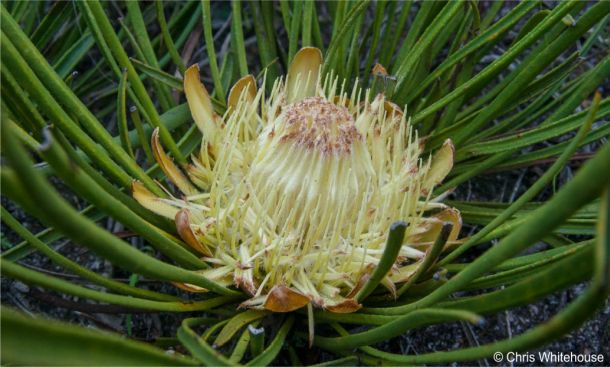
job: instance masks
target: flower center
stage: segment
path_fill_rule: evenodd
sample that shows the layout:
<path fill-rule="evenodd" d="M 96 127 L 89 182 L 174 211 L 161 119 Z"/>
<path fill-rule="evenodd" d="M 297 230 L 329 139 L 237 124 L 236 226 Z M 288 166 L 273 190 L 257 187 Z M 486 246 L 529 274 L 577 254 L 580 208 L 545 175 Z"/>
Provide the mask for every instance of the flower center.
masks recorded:
<path fill-rule="evenodd" d="M 343 234 L 359 215 L 361 206 L 365 206 L 369 199 L 374 172 L 364 137 L 355 125 L 354 118 L 348 109 L 320 97 L 310 97 L 284 107 L 278 118 L 263 135 L 251 171 L 250 181 L 254 190 L 254 195 L 261 204 L 262 212 L 270 216 L 281 233 L 281 238 L 289 238 L 293 232 L 301 235 L 310 228 L 312 232 L 299 240 L 322 246 L 331 242 L 324 240 L 328 233 Z"/>
<path fill-rule="evenodd" d="M 281 141 L 288 141 L 308 149 L 316 149 L 326 154 L 339 153 L 350 153 L 354 142 L 363 138 L 355 127 L 353 115 L 345 107 L 336 105 L 320 97 L 308 97 L 299 102 L 286 106 L 283 112 L 284 130 Z"/>

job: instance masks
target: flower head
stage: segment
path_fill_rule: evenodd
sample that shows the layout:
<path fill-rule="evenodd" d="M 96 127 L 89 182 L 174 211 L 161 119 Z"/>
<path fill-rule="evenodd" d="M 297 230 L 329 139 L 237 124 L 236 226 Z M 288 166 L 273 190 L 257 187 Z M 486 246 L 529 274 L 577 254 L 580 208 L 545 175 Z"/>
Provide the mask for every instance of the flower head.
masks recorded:
<path fill-rule="evenodd" d="M 201 147 L 184 174 L 165 153 L 155 131 L 152 144 L 156 159 L 168 178 L 181 192 L 183 196 L 168 199 L 155 197 L 138 182 L 134 182 L 134 196 L 142 205 L 159 214 L 174 219 L 179 235 L 213 266 L 209 269 L 201 270 L 201 274 L 222 284 L 237 286 L 252 296 L 242 306 L 281 312 L 294 310 L 310 303 L 333 312 L 353 312 L 361 306 L 352 299 L 381 258 L 391 223 L 399 219 L 407 222 L 409 227 L 395 263 L 381 283 L 394 293 L 396 284 L 407 281 L 438 234 L 444 221 L 451 221 L 455 225 L 449 241 L 455 241 L 461 222 L 458 211 L 431 199 L 432 188 L 448 174 L 453 162 L 453 146 L 448 140 L 432 158 L 422 158 L 422 144 L 401 110 L 380 94 L 373 98 L 355 84 L 349 93 L 336 77 L 320 75 L 322 56 L 317 48 L 304 48 L 296 54 L 285 81 L 278 79 L 267 97 L 262 89 L 257 91 L 255 79 L 250 75 L 239 80 L 229 94 L 227 113 L 221 117 L 214 112 L 209 95 L 199 80 L 199 71 L 196 65 L 187 70 L 184 82 L 186 95 L 193 118 L 203 135 Z M 192 285 L 181 283 L 180 287 L 193 291 L 206 291 Z M 441 210 L 434 215 L 425 215 L 432 209 Z"/>

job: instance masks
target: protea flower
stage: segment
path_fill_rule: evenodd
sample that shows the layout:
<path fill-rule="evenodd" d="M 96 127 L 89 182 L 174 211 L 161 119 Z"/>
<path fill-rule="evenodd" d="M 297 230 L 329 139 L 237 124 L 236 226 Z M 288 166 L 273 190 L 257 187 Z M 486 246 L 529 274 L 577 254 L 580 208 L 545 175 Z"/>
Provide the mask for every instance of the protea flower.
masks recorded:
<path fill-rule="evenodd" d="M 362 306 L 352 298 L 381 258 L 390 226 L 396 220 L 406 221 L 409 226 L 395 264 L 381 283 L 393 293 L 397 284 L 409 279 L 427 249 L 436 238 L 444 221 L 451 221 L 454 225 L 449 241 L 455 242 L 461 223 L 459 213 L 431 198 L 432 188 L 446 176 L 453 164 L 453 146 L 448 140 L 432 158 L 421 157 L 422 143 L 399 107 L 387 101 L 382 94 L 373 97 L 356 84 L 348 93 L 345 83 L 329 75 L 321 77 L 322 54 L 317 48 L 303 48 L 295 56 L 285 80 L 277 80 L 267 98 L 251 75 L 238 81 L 230 91 L 227 112 L 221 117 L 214 112 L 209 95 L 199 79 L 199 67 L 195 64 L 185 72 L 184 89 L 193 118 L 203 135 L 201 147 L 184 174 L 165 153 L 155 132 L 151 141 L 156 159 L 169 179 L 182 193 L 181 197 L 157 198 L 136 181 L 133 185 L 134 197 L 148 209 L 175 220 L 177 231 L 184 240 L 204 257 L 212 268 L 200 270 L 202 275 L 225 285 L 239 287 L 252 297 L 241 306 L 280 312 L 291 311 L 310 304 L 333 312 L 354 312 Z M 206 291 L 190 284 L 179 284 L 181 288 L 193 291 Z M 432 208 L 437 214 L 425 216 Z"/>

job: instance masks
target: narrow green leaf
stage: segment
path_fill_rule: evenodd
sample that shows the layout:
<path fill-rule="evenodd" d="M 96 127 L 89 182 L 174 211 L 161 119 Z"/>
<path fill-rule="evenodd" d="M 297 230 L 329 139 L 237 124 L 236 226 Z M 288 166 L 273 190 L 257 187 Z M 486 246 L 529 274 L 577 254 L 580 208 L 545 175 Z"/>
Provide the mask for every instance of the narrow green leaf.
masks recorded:
<path fill-rule="evenodd" d="M 246 364 L 248 366 L 265 366 L 271 364 L 275 359 L 284 345 L 284 342 L 294 322 L 294 316 L 290 316 L 284 322 L 278 331 L 275 337 L 263 352 L 253 359 Z"/>
<path fill-rule="evenodd" d="M 243 358 L 247 350 L 250 343 L 250 338 L 251 338 L 250 334 L 248 330 L 244 330 L 240 337 L 237 341 L 229 359 L 233 364 L 239 363 Z"/>
<path fill-rule="evenodd" d="M 135 67 L 146 75 L 156 80 L 161 82 L 175 90 L 182 91 L 183 89 L 183 81 L 180 79 L 157 68 L 155 68 L 143 62 L 133 58 L 129 58 Z"/>
<path fill-rule="evenodd" d="M 373 291 L 386 275 L 396 261 L 399 252 L 402 246 L 404 236 L 407 226 L 406 222 L 396 222 L 391 225 L 383 254 L 378 264 L 373 273 L 365 284 L 357 294 L 355 298 L 357 302 L 361 302 Z"/>
<path fill-rule="evenodd" d="M 223 295 L 238 295 L 242 293 L 225 288 L 196 273 L 163 262 L 153 257 L 146 255 L 99 227 L 93 222 L 79 215 L 35 170 L 24 149 L 14 137 L 11 126 L 3 120 L 2 144 L 7 158 L 14 170 L 21 186 L 31 194 L 27 199 L 31 202 L 36 202 L 40 209 L 36 215 L 41 217 L 48 225 L 53 226 L 65 233 L 75 241 L 90 248 L 102 256 L 111 260 L 117 265 L 136 273 L 155 279 L 184 282 L 200 286 Z"/>
<path fill-rule="evenodd" d="M 393 54 L 397 47 L 398 41 L 403 32 L 412 4 L 412 0 L 409 0 L 401 2 L 389 2 L 390 10 L 388 11 L 389 19 L 394 19 L 395 7 L 398 3 L 401 7 L 395 26 L 389 20 L 386 24 L 382 39 L 381 49 L 379 59 L 379 63 L 385 66 L 389 71 L 391 64 L 390 64 Z"/>
<path fill-rule="evenodd" d="M 420 34 L 425 28 L 433 13 L 434 7 L 438 5 L 433 2 L 424 1 L 420 3 L 420 7 L 415 18 L 409 28 L 407 35 L 402 44 L 395 58 L 396 62 L 389 66 L 392 74 L 396 75 L 398 70 L 401 66 L 403 61 L 414 46 Z"/>
<path fill-rule="evenodd" d="M 166 20 L 164 12 L 163 4 L 161 0 L 157 0 L 155 3 L 157 18 L 163 39 L 164 43 L 173 62 L 183 76 L 184 74 L 186 67 L 182 59 L 177 50 L 170 33 Z M 163 65 L 159 61 L 159 66 Z"/>
<path fill-rule="evenodd" d="M 63 2 L 57 2 L 52 5 L 43 19 L 41 20 L 36 29 L 30 37 L 37 49 L 41 50 L 45 48 L 52 39 L 58 32 L 62 26 L 69 22 L 69 17 L 72 15 L 67 3 Z"/>
<path fill-rule="evenodd" d="M 269 8 L 269 12 L 273 10 L 272 5 L 274 3 L 262 1 L 262 4 L 254 1 L 251 2 L 254 19 L 259 19 L 263 18 L 265 20 L 265 24 L 261 24 L 261 22 L 253 22 L 261 63 L 263 73 L 266 73 L 266 88 L 271 89 L 276 79 L 280 76 L 280 72 L 278 62 L 278 55 L 275 49 L 275 35 L 267 29 L 264 28 L 268 21 L 272 29 L 271 19 L 267 19 L 262 9 Z M 282 7 L 286 6 L 286 2 L 280 2 L 280 6 Z"/>
<path fill-rule="evenodd" d="M 128 132 L 126 106 L 126 99 L 127 77 L 127 72 L 125 71 L 120 81 L 119 86 L 119 92 L 117 98 L 117 117 L 119 134 L 122 146 L 129 155 L 134 159 L 136 159 L 128 137 Z"/>
<path fill-rule="evenodd" d="M 313 17 L 314 13 L 315 1 L 305 1 L 303 5 L 303 12 L 302 35 L 302 47 L 307 47 L 312 46 L 312 27 Z"/>
<path fill-rule="evenodd" d="M 122 365 L 174 365 L 178 366 L 197 364 L 192 359 L 177 355 L 169 355 L 163 350 L 151 346 L 147 344 L 126 339 L 118 335 L 79 327 L 65 323 L 40 319 L 29 318 L 9 308 L 2 307 L 1 315 L 2 325 L 1 347 L 3 352 L 2 359 L 4 363 L 34 365 Z"/>
<path fill-rule="evenodd" d="M 497 153 L 507 150 L 513 150 L 527 146 L 563 135 L 573 130 L 587 121 L 590 116 L 586 114 L 593 110 L 590 108 L 588 112 L 584 112 L 564 118 L 560 120 L 544 126 L 537 127 L 501 138 L 470 145 L 459 149 L 456 155 L 456 160 L 462 160 L 467 157 L 471 157 L 476 155 Z M 605 100 L 599 105 L 600 117 L 602 117 L 610 115 L 610 98 Z"/>
<path fill-rule="evenodd" d="M 412 77 L 415 70 L 416 63 L 421 62 L 421 58 L 424 52 L 429 49 L 449 23 L 463 7 L 463 2 L 448 2 L 433 20 L 430 27 L 426 29 L 412 49 L 410 49 L 408 55 L 401 62 L 395 73 L 399 79 L 396 90 L 398 102 L 403 102 L 402 96 L 408 88 L 405 88 L 406 84 Z"/>
<path fill-rule="evenodd" d="M 214 92 L 218 98 L 223 104 L 226 103 L 225 91 L 222 86 L 220 73 L 219 72 L 218 65 L 214 43 L 212 28 L 212 21 L 210 1 L 208 0 L 202 0 L 202 9 L 203 27 L 205 42 L 210 69 L 214 85 Z"/>
<path fill-rule="evenodd" d="M 402 334 L 407 330 L 435 323 L 442 322 L 462 320 L 476 324 L 481 321 L 481 317 L 472 312 L 460 310 L 431 309 L 420 309 L 399 317 L 388 323 L 368 330 L 347 336 L 333 337 L 328 337 L 316 336 L 314 340 L 314 345 L 318 346 L 331 348 L 332 350 L 351 349 L 362 346 L 370 345 Z"/>
<path fill-rule="evenodd" d="M 453 227 L 451 223 L 448 222 L 444 223 L 438 236 L 430 248 L 426 251 L 425 255 L 414 274 L 403 284 L 400 287 L 397 292 L 397 296 L 400 296 L 408 290 L 412 284 L 416 283 L 422 275 L 429 271 L 437 260 L 445 245 Z"/>
<path fill-rule="evenodd" d="M 381 28 L 385 12 L 386 1 L 378 1 L 375 6 L 375 15 L 373 21 L 371 32 L 372 32 L 372 37 L 370 45 L 368 49 L 364 70 L 364 73 L 367 74 L 372 70 L 373 61 L 377 53 L 376 51 L 378 46 L 379 40 L 381 33 Z M 365 86 L 367 85 L 370 78 L 365 78 Z"/>
<path fill-rule="evenodd" d="M 425 117 L 437 111 L 469 90 L 475 87 L 478 88 L 485 84 L 503 70 L 507 65 L 532 44 L 574 7 L 578 4 L 574 2 L 566 2 L 554 9 L 552 14 L 547 17 L 531 32 L 511 48 L 499 58 L 492 63 L 474 77 L 428 107 L 414 116 L 414 122 L 419 121 Z M 557 42 L 555 47 L 559 47 L 564 48 L 566 42 Z M 477 41 L 485 43 L 485 39 L 477 38 L 470 43 Z M 533 7 L 537 4 L 530 2 L 524 2 L 521 4 L 528 4 Z M 468 49 L 471 53 L 479 48 Z M 535 65 L 546 65 L 549 63 L 538 63 Z M 452 58 L 452 62 L 458 61 Z M 434 80 L 430 78 L 430 83 Z M 414 91 L 413 95 L 418 94 Z M 435 78 L 440 76 L 436 74 Z"/>
<path fill-rule="evenodd" d="M 56 264 L 72 272 L 73 273 L 107 288 L 126 295 L 131 295 L 144 298 L 161 301 L 175 301 L 179 299 L 169 295 L 162 294 L 148 290 L 135 288 L 100 275 L 83 267 L 77 263 L 60 254 L 36 237 L 16 220 L 12 216 L 3 206 L 2 209 L 2 220 L 26 241 Z M 1 259 L 8 259 L 4 255 Z"/>
<path fill-rule="evenodd" d="M 97 143 L 81 130 L 67 113 L 56 101 L 53 94 L 44 87 L 42 83 L 27 66 L 26 62 L 20 58 L 15 47 L 9 40 L 4 39 L 2 58 L 7 65 L 12 65 L 11 70 L 26 88 L 31 97 L 38 102 L 39 107 L 49 116 L 53 118 L 54 122 L 92 159 L 119 183 L 125 187 L 129 186 L 132 178 L 114 162 L 108 156 L 98 144 L 100 143 L 118 160 L 136 177 L 146 183 L 155 193 L 159 190 L 149 177 L 144 174 L 140 167 L 122 150 L 120 146 L 115 144 L 110 135 L 91 113 L 64 84 L 52 70 L 49 75 L 53 75 L 58 79 L 51 79 L 57 89 L 53 89 L 54 92 L 59 91 L 65 94 L 61 95 L 63 101 L 69 101 L 68 107 L 72 113 L 78 113 L 89 130 L 97 139 Z M 7 21 L 2 21 L 3 26 L 7 24 Z"/>
<path fill-rule="evenodd" d="M 183 302 L 171 301 L 158 301 L 108 293 L 87 288 L 77 285 L 65 280 L 49 276 L 5 260 L 1 258 L 0 263 L 6 276 L 19 280 L 27 284 L 39 286 L 56 291 L 78 297 L 127 307 L 136 310 L 151 310 L 171 312 L 182 312 L 203 311 L 211 309 L 236 300 L 239 297 L 231 296 L 221 296 L 201 301 L 187 301 Z"/>
<path fill-rule="evenodd" d="M 229 342 L 234 335 L 242 328 L 248 324 L 252 322 L 260 319 L 266 316 L 268 313 L 263 311 L 253 310 L 246 310 L 246 311 L 239 313 L 230 319 L 230 320 L 221 330 L 214 342 L 214 346 L 220 347 Z"/>
<path fill-rule="evenodd" d="M 596 198 L 610 183 L 610 171 L 604 169 L 610 159 L 610 145 L 606 145 L 598 151 L 595 157 L 588 161 L 573 179 L 560 190 L 551 200 L 528 216 L 527 221 L 524 222 L 496 245 L 475 260 L 469 268 L 461 272 L 431 294 L 412 304 L 400 307 L 396 307 L 394 312 L 401 313 L 408 312 L 418 308 L 433 304 L 444 299 L 457 290 L 462 288 L 478 276 L 510 257 L 522 251 L 565 221 L 573 213 L 581 207 Z"/>
<path fill-rule="evenodd" d="M 244 76 L 248 74 L 248 68 L 246 56 L 245 42 L 244 42 L 242 18 L 241 15 L 241 0 L 236 0 L 231 2 L 232 7 L 231 32 L 232 40 L 232 44 L 235 54 L 237 58 L 239 68 L 240 76 Z"/>
<path fill-rule="evenodd" d="M 94 44 L 96 42 L 89 32 L 87 32 L 76 42 L 60 57 L 54 62 L 53 67 L 59 76 L 64 79 L 72 72 L 73 72 L 76 66 L 86 55 Z"/>
<path fill-rule="evenodd" d="M 549 342 L 557 335 L 563 335 L 573 330 L 586 320 L 588 316 L 597 309 L 605 304 L 610 293 L 610 283 L 608 282 L 610 265 L 610 244 L 601 231 L 603 240 L 598 241 L 595 247 L 596 253 L 593 272 L 594 277 L 589 286 L 583 294 L 558 314 L 548 321 L 513 338 L 481 346 L 445 352 L 436 352 L 413 356 L 398 355 L 391 353 L 376 351 L 371 354 L 394 363 L 415 363 L 440 364 L 449 362 L 474 360 L 484 358 L 498 352 L 502 353 L 539 347 Z M 554 274 L 549 271 L 545 274 L 547 281 L 542 284 L 554 286 L 562 282 L 561 278 L 565 279 L 565 268 L 576 269 L 573 273 L 579 273 L 578 269 L 586 270 L 591 263 L 589 253 L 588 262 L 580 262 L 581 266 L 568 266 L 564 263 L 558 264 L 553 268 Z M 516 291 L 524 291 L 516 287 L 529 283 L 532 284 L 531 279 L 527 279 L 515 286 L 497 292 Z M 476 304 L 485 307 L 485 305 L 493 306 L 496 301 L 494 297 L 493 302 L 483 303 L 480 298 Z M 608 196 L 608 191 L 606 186 L 604 201 Z M 547 277 L 552 274 L 555 278 Z M 586 254 L 582 250 L 579 254 Z"/>
<path fill-rule="evenodd" d="M 154 127 L 159 127 L 161 140 L 164 144 L 171 152 L 176 160 L 182 164 L 186 162 L 186 160 L 177 147 L 175 142 L 168 130 L 161 124 L 159 115 L 153 103 L 129 58 L 122 46 L 120 41 L 102 7 L 99 1 L 82 2 L 83 7 L 91 12 L 95 21 L 117 62 L 120 66 L 127 69 L 131 86 L 137 99 L 142 105 L 149 121 Z"/>
<path fill-rule="evenodd" d="M 328 47 L 322 73 L 323 75 L 334 69 L 333 66 L 337 66 L 340 59 L 337 55 L 344 39 L 350 31 L 358 18 L 366 9 L 369 3 L 369 0 L 364 0 L 356 3 L 346 16 L 340 27 L 337 27 L 338 30 L 336 35 L 333 35 L 332 39 Z M 337 4 L 344 4 L 342 1 Z"/>
<path fill-rule="evenodd" d="M 488 314 L 528 304 L 571 285 L 584 281 L 592 276 L 593 270 L 590 266 L 590 261 L 593 250 L 592 246 L 584 246 L 583 251 L 576 252 L 574 256 L 567 256 L 557 261 L 548 268 L 505 288 L 479 295 L 473 296 L 461 297 L 454 300 L 438 303 L 439 307 L 455 309 L 468 309 L 481 314 Z M 574 269 L 570 272 L 566 272 L 565 269 Z"/>
<path fill-rule="evenodd" d="M 206 318 L 189 318 L 182 321 L 182 323 L 177 333 L 178 338 L 180 341 L 191 354 L 195 358 L 206 365 L 213 366 L 228 366 L 232 365 L 231 361 L 219 352 L 213 348 L 201 337 L 195 332 L 192 328 L 202 324 L 210 324 L 217 320 Z"/>
<path fill-rule="evenodd" d="M 264 346 L 265 330 L 263 327 L 259 328 L 249 325 L 247 331 L 249 334 L 251 339 L 250 344 L 250 352 L 253 357 L 257 357 L 263 352 Z"/>
<path fill-rule="evenodd" d="M 146 62 L 153 67 L 158 68 L 159 66 L 158 61 L 149 38 L 144 19 L 140 9 L 139 1 L 128 1 L 126 4 L 128 13 L 128 17 L 134 30 L 134 35 L 144 55 Z M 152 82 L 161 107 L 165 110 L 171 108 L 174 104 L 168 88 L 156 82 Z"/>
<path fill-rule="evenodd" d="M 296 53 L 298 49 L 299 32 L 301 28 L 301 21 L 304 3 L 305 2 L 299 1 L 293 1 L 292 4 L 292 13 L 290 17 L 289 40 L 288 63 L 291 63 L 293 58 Z"/>

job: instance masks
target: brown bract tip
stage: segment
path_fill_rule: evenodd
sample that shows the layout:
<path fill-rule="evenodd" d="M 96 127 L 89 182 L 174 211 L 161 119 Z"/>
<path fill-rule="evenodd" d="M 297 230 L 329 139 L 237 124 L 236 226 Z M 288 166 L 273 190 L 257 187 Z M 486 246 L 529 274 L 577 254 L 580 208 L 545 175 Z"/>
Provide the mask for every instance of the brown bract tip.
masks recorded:
<path fill-rule="evenodd" d="M 290 312 L 303 307 L 309 303 L 310 299 L 304 295 L 295 291 L 290 288 L 283 285 L 277 285 L 272 288 L 265 301 L 263 306 L 266 309 L 273 312 Z"/>
<path fill-rule="evenodd" d="M 352 313 L 358 311 L 363 306 L 353 299 L 347 299 L 343 301 L 334 305 L 324 307 L 329 311 L 335 313 Z"/>
<path fill-rule="evenodd" d="M 181 209 L 176 213 L 175 218 L 175 222 L 177 231 L 182 240 L 194 249 L 200 253 L 206 256 L 210 257 L 213 255 L 210 249 L 199 241 L 190 226 L 190 212 L 186 209 Z"/>
<path fill-rule="evenodd" d="M 387 76 L 388 74 L 388 73 L 385 67 L 382 65 L 378 63 L 376 63 L 373 68 L 372 70 L 372 74 L 374 75 L 378 75 Z"/>

